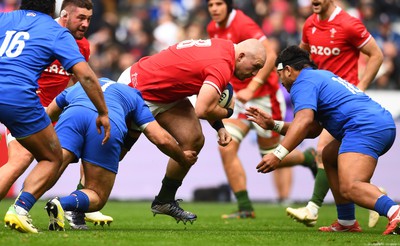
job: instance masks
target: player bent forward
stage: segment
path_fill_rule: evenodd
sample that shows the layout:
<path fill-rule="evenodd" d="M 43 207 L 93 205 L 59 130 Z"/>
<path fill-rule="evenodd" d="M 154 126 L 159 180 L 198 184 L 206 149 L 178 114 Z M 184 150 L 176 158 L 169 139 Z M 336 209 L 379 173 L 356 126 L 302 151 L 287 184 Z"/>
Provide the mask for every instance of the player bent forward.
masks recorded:
<path fill-rule="evenodd" d="M 53 121 L 59 120 L 55 128 L 62 147 L 63 157 L 62 168 L 59 175 L 64 171 L 68 164 L 81 159 L 85 177 L 85 185 L 84 189 L 74 191 L 69 196 L 52 199 L 45 205 L 50 219 L 49 230 L 64 230 L 64 211 L 73 211 L 79 214 L 72 217 L 79 221 L 73 221 L 74 224 L 83 224 L 84 212 L 98 211 L 105 205 L 114 184 L 119 162 L 136 141 L 139 134 L 127 135 L 133 133 L 127 126 L 127 121 L 130 127 L 130 122 L 141 130 L 149 140 L 153 143 L 165 154 L 182 164 L 185 169 L 190 166 L 198 159 L 195 151 L 183 151 L 174 138 L 163 129 L 155 120 L 147 105 L 143 101 L 140 92 L 123 84 L 116 83 L 106 78 L 99 79 L 109 111 L 112 132 L 109 140 L 106 144 L 102 144 L 102 139 L 97 132 L 95 121 L 97 112 L 87 97 L 79 83 L 65 90 L 53 100 L 47 109 L 47 112 Z M 80 229 L 88 229 L 83 227 Z"/>
<path fill-rule="evenodd" d="M 396 203 L 370 182 L 372 176 L 376 167 L 378 158 L 389 150 L 395 140 L 396 128 L 392 116 L 388 111 L 357 88 L 341 78 L 326 70 L 315 70 L 316 66 L 309 58 L 308 52 L 296 46 L 290 46 L 281 52 L 276 61 L 278 74 L 284 86 L 290 94 L 294 105 L 295 116 L 293 122 L 274 121 L 271 116 L 257 108 L 251 107 L 247 109 L 248 119 L 258 124 L 265 129 L 271 129 L 286 136 L 273 153 L 266 155 L 257 166 L 258 172 L 266 173 L 274 170 L 281 160 L 306 138 L 314 138 L 318 136 L 324 127 L 334 138 L 325 148 L 322 154 L 323 162 L 338 211 L 338 220 L 329 226 L 319 228 L 320 231 L 329 232 L 361 232 L 361 228 L 355 218 L 355 204 L 375 211 L 389 219 L 389 223 L 383 234 L 400 234 L 400 208 Z"/>

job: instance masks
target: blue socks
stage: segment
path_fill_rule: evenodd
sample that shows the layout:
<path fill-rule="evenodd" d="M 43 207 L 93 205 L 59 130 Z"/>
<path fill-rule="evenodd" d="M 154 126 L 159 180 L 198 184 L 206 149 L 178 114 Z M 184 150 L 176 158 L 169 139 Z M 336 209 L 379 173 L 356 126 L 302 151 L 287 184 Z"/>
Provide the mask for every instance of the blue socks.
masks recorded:
<path fill-rule="evenodd" d="M 89 199 L 87 195 L 83 192 L 79 190 L 72 192 L 69 196 L 63 197 L 60 198 L 60 202 L 63 209 L 67 211 L 73 211 L 84 212 L 88 211 L 89 205 Z"/>
<path fill-rule="evenodd" d="M 30 210 L 36 202 L 37 201 L 35 197 L 31 194 L 27 192 L 21 192 L 17 199 L 16 200 L 15 205 L 16 205 L 24 209 L 29 212 Z"/>
<path fill-rule="evenodd" d="M 354 203 L 348 203 L 346 204 L 342 204 L 336 205 L 337 209 L 338 219 L 341 220 L 355 220 L 355 207 Z"/>
<path fill-rule="evenodd" d="M 386 195 L 382 195 L 381 198 L 380 196 L 374 206 L 375 211 L 376 211 L 382 216 L 387 216 L 387 214 L 390 208 L 398 204 L 394 202 L 394 201 L 387 196 Z"/>

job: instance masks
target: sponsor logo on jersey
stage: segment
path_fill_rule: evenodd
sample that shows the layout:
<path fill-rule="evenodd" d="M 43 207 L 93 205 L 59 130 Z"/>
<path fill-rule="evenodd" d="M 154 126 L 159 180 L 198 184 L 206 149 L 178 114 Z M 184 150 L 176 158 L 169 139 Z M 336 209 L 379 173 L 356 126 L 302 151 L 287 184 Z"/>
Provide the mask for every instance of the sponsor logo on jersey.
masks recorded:
<path fill-rule="evenodd" d="M 331 48 L 329 47 L 319 46 L 311 45 L 310 49 L 310 53 L 313 54 L 319 55 L 321 56 L 326 55 L 324 56 L 329 56 L 333 55 L 336 56 L 340 54 L 340 49 L 336 47 Z"/>
<path fill-rule="evenodd" d="M 314 34 L 316 30 L 316 27 L 313 27 L 312 30 L 312 34 Z"/>
<path fill-rule="evenodd" d="M 368 34 L 368 31 L 366 30 L 364 30 L 361 35 L 362 39 L 363 38 Z"/>
<path fill-rule="evenodd" d="M 45 72 L 57 74 L 61 75 L 70 76 L 72 75 L 66 71 L 63 66 L 55 64 L 52 64 L 44 70 Z"/>

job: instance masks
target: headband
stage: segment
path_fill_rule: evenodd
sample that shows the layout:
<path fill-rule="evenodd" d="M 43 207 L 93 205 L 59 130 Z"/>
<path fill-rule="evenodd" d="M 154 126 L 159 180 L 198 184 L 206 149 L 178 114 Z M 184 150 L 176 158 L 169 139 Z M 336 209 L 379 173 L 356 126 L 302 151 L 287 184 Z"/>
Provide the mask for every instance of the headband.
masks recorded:
<path fill-rule="evenodd" d="M 279 71 L 283 70 L 284 67 L 288 65 L 292 65 L 304 60 L 305 61 L 309 62 L 309 59 L 307 59 L 304 57 L 295 57 L 291 59 L 290 60 L 278 63 L 277 67 L 277 71 Z"/>

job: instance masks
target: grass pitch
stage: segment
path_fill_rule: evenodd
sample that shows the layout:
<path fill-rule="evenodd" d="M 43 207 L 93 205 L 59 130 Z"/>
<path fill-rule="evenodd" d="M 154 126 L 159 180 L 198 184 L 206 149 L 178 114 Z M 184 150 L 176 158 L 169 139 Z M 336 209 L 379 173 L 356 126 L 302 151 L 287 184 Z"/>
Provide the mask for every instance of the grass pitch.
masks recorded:
<path fill-rule="evenodd" d="M 75 246 L 108 245 L 112 246 L 127 245 L 205 245 L 209 246 L 220 245 L 318 245 L 400 245 L 400 236 L 396 235 L 385 236 L 381 235 L 385 228 L 387 219 L 382 216 L 376 228 L 368 228 L 368 210 L 357 207 L 356 215 L 360 224 L 363 229 L 363 233 L 326 233 L 318 232 L 318 227 L 330 224 L 336 217 L 336 208 L 332 205 L 326 205 L 321 208 L 317 225 L 310 228 L 306 227 L 302 224 L 293 221 L 285 214 L 285 207 L 264 203 L 256 203 L 255 207 L 257 218 L 242 220 L 224 220 L 220 218 L 221 214 L 236 210 L 236 203 L 192 203 L 182 202 L 181 206 L 186 210 L 192 211 L 198 215 L 198 220 L 192 224 L 188 223 L 184 225 L 181 221 L 178 225 L 173 218 L 163 215 L 153 216 L 150 210 L 150 202 L 127 202 L 109 201 L 102 212 L 113 217 L 114 221 L 111 225 L 102 227 L 89 224 L 90 230 L 86 231 L 77 231 L 69 229 L 68 223 L 65 232 L 47 231 L 48 217 L 44 209 L 45 201 L 41 200 L 33 208 L 30 213 L 33 219 L 33 223 L 42 231 L 38 234 L 24 234 L 4 227 L 4 220 L 0 220 L 0 245 L 8 246 L 19 245 L 56 245 Z M 13 202 L 12 200 L 2 200 L 0 204 L 1 216 L 4 216 L 8 208 Z"/>

